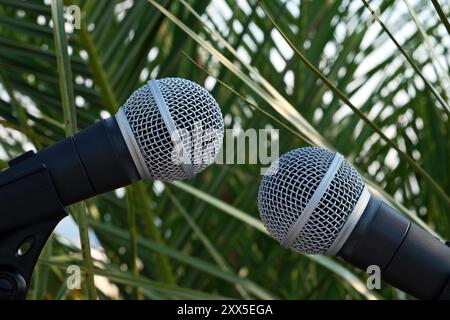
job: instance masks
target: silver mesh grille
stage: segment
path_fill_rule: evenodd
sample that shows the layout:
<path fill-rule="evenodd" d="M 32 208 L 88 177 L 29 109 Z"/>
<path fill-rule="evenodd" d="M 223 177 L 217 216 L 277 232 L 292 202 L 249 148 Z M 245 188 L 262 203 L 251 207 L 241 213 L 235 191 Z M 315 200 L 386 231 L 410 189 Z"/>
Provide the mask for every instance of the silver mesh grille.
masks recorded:
<path fill-rule="evenodd" d="M 189 157 L 195 174 L 200 172 L 213 162 L 219 151 L 222 144 L 224 127 L 222 114 L 219 107 L 214 99 L 208 91 L 194 82 L 179 78 L 164 78 L 156 81 L 180 136 L 183 146 Z M 180 162 L 176 160 L 176 151 L 169 132 L 165 124 L 149 87 L 145 85 L 133 93 L 122 107 L 138 145 L 152 179 L 165 181 L 180 180 L 188 178 Z"/>
<path fill-rule="evenodd" d="M 324 176 L 334 157 L 334 153 L 322 148 L 313 147 L 295 149 L 285 154 L 273 164 L 261 182 L 258 198 L 260 214 L 263 222 L 271 235 L 280 243 L 284 240 L 306 206 Z M 292 245 L 293 250 L 306 254 L 326 254 L 346 222 L 360 196 L 364 186 L 363 182 L 359 174 L 348 162 L 344 160 L 316 208 L 297 237 Z"/>

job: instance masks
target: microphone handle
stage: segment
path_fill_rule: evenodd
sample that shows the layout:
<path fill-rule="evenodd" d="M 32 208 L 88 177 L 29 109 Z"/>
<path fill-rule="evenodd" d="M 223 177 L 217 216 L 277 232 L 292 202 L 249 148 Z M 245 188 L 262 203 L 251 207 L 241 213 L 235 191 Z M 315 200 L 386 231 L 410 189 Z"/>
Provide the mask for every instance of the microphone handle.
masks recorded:
<path fill-rule="evenodd" d="M 71 136 L 36 153 L 28 152 L 10 161 L 10 167 L 0 173 L 0 200 L 2 196 L 2 189 L 5 193 L 12 189 L 7 186 L 24 177 L 29 172 L 44 167 L 49 171 L 62 205 L 68 205 L 117 188 L 125 186 L 140 179 L 140 177 L 118 125 L 115 117 L 109 117 Z M 8 202 L 12 206 L 18 202 L 26 201 L 28 191 L 24 189 L 22 194 L 10 195 Z M 10 213 L 18 210 L 9 211 L 2 207 L 1 212 Z"/>
<path fill-rule="evenodd" d="M 337 255 L 355 266 L 364 270 L 370 265 L 378 265 L 381 271 L 381 278 L 395 287 L 419 299 L 437 299 L 448 286 L 450 279 L 450 248 L 440 240 L 410 221 L 395 210 L 379 199 L 372 195 L 363 214 L 346 242 Z"/>

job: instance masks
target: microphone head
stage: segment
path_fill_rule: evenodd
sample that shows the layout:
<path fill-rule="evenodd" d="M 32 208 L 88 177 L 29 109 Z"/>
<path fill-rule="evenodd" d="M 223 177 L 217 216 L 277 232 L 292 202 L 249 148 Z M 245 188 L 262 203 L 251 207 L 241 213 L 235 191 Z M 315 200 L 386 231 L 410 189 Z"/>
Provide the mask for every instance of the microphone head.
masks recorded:
<path fill-rule="evenodd" d="M 359 174 L 341 155 L 320 147 L 307 147 L 295 149 L 283 155 L 273 163 L 262 180 L 259 189 L 258 200 L 260 215 L 264 224 L 272 237 L 284 246 L 304 254 L 321 254 L 332 255 L 336 254 L 345 242 L 365 208 L 370 196 Z"/>
<path fill-rule="evenodd" d="M 166 78 L 157 80 L 152 80 L 134 92 L 120 109 L 116 116 L 118 123 L 137 168 L 142 178 L 167 181 L 187 179 L 197 174 L 213 163 L 222 145 L 224 126 L 222 113 L 216 101 L 208 91 L 199 85 L 191 81 L 179 78 Z"/>

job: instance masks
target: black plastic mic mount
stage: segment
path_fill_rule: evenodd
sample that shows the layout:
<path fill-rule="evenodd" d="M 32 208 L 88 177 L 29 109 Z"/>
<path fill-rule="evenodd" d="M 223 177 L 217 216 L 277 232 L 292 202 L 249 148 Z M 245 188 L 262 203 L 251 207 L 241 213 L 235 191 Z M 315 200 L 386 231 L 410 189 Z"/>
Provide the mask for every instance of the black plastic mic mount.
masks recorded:
<path fill-rule="evenodd" d="M 0 172 L 0 300 L 25 298 L 37 260 L 48 238 L 56 226 L 67 214 L 66 206 L 105 192 L 125 186 L 140 179 L 140 177 L 115 118 L 111 117 L 100 121 L 90 127 L 83 130 L 36 153 L 29 151 L 10 161 L 9 168 Z"/>
<path fill-rule="evenodd" d="M 62 205 L 48 169 L 43 166 L 27 171 L 19 172 L 14 176 L 0 185 L 0 202 L 2 206 L 2 211 L 7 213 L 10 208 L 12 214 L 3 216 L 0 226 L 0 300 L 16 300 L 25 299 L 33 271 L 39 256 L 48 238 L 60 220 L 67 215 L 66 208 Z M 9 162 L 12 167 L 34 155 L 34 152 L 28 152 Z M 21 250 L 24 245 L 28 246 Z"/>

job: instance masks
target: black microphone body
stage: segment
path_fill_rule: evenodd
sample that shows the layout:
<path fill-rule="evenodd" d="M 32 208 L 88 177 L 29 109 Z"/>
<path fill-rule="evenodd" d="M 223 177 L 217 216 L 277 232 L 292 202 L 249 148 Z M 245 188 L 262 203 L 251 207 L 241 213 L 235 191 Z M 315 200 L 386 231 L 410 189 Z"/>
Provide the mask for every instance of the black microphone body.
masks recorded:
<path fill-rule="evenodd" d="M 382 279 L 405 292 L 420 299 L 438 299 L 450 278 L 450 248 L 441 241 L 397 212 L 381 200 L 372 195 L 364 212 L 347 240 L 337 255 L 355 266 L 364 270 L 370 265 L 376 265 L 380 267 Z"/>
<path fill-rule="evenodd" d="M 45 205 L 40 208 L 38 204 L 45 202 L 46 199 L 39 199 L 46 194 L 48 186 L 44 185 L 40 186 L 34 183 L 36 179 L 35 175 L 43 168 L 47 171 L 54 186 L 59 202 L 64 206 L 72 204 L 91 197 L 132 183 L 140 178 L 119 128 L 115 117 L 109 117 L 67 138 L 36 153 L 26 153 L 10 162 L 10 168 L 0 172 L 0 201 L 2 205 L 0 213 L 4 222 L 0 226 L 0 232 L 17 228 L 21 225 L 28 224 L 47 218 L 39 214 L 42 207 L 42 213 L 50 212 Z"/>
<path fill-rule="evenodd" d="M 11 167 L 0 174 L 0 185 L 19 172 L 28 170 L 37 166 L 45 166 L 50 172 L 63 204 L 68 205 L 104 192 L 124 186 L 138 180 L 139 176 L 117 123 L 115 117 L 109 117 L 61 141 L 56 143 L 21 161 L 20 157 L 12 161 Z"/>

